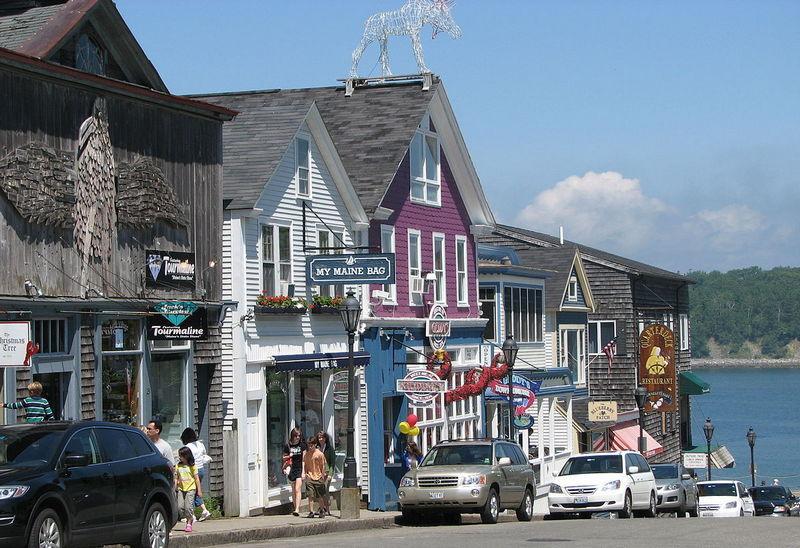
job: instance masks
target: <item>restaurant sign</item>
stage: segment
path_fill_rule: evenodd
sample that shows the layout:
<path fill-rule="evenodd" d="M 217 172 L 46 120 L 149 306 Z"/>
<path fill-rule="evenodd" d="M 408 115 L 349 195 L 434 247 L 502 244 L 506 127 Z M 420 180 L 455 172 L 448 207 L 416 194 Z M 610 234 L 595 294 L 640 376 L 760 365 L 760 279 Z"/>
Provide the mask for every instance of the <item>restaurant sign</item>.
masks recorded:
<path fill-rule="evenodd" d="M 147 340 L 206 340 L 208 333 L 207 309 L 192 302 L 172 301 L 158 302 L 149 311 L 153 314 L 148 317 Z"/>
<path fill-rule="evenodd" d="M 617 401 L 595 401 L 588 403 L 588 420 L 592 422 L 609 422 L 616 423 L 618 414 Z"/>
<path fill-rule="evenodd" d="M 640 346 L 639 379 L 639 384 L 647 389 L 648 395 L 643 412 L 673 412 L 677 410 L 677 369 L 675 361 L 675 340 L 673 332 L 663 324 L 653 324 L 646 327 L 642 332 L 639 339 Z"/>
<path fill-rule="evenodd" d="M 446 386 L 446 382 L 442 380 L 434 373 L 426 369 L 420 369 L 409 371 L 404 378 L 396 380 L 396 390 L 400 393 L 404 393 L 409 400 L 409 405 L 417 407 L 432 407 L 437 397 L 445 392 Z"/>
<path fill-rule="evenodd" d="M 38 346 L 31 339 L 31 331 L 30 322 L 26 321 L 9 321 L 7 322 L 0 322 L 0 366 L 7 367 L 29 367 L 31 364 L 31 357 L 38 352 Z"/>
<path fill-rule="evenodd" d="M 395 253 L 382 253 L 380 254 L 360 254 L 307 256 L 306 261 L 306 271 L 308 283 L 319 284 L 328 284 L 332 283 L 345 284 L 395 284 Z"/>
<path fill-rule="evenodd" d="M 146 262 L 146 270 L 145 275 L 147 287 L 156 288 L 166 288 L 182 290 L 195 290 L 195 276 L 196 266 L 194 253 L 171 251 L 146 250 L 145 254 Z"/>

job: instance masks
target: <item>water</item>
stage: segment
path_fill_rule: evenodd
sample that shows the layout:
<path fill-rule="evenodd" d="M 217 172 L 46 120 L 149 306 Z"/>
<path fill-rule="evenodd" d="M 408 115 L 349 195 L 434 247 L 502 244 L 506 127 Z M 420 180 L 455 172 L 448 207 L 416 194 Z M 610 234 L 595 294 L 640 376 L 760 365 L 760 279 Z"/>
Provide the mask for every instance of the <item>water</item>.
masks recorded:
<path fill-rule="evenodd" d="M 711 384 L 711 393 L 699 396 L 691 396 L 692 412 L 692 437 L 695 445 L 705 446 L 703 427 L 706 417 L 710 417 L 715 427 L 712 443 L 726 445 L 736 459 L 736 466 L 731 469 L 712 469 L 712 479 L 737 479 L 750 486 L 750 450 L 746 438 L 747 429 L 752 426 L 757 435 L 755 446 L 756 484 L 764 480 L 769 486 L 774 478 L 778 478 L 783 485 L 800 492 L 800 473 L 798 447 L 800 436 L 800 399 L 797 394 L 800 383 L 800 368 L 720 368 L 694 370 L 698 375 Z M 701 479 L 705 479 L 705 472 L 698 471 Z"/>

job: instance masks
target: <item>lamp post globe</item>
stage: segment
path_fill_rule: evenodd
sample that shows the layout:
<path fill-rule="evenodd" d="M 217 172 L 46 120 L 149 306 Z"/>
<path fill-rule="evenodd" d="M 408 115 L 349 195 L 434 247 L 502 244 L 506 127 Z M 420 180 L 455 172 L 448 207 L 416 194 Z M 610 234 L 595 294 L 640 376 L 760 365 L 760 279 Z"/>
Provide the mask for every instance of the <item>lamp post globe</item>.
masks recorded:
<path fill-rule="evenodd" d="M 754 430 L 750 427 L 747 432 L 746 437 L 748 444 L 750 448 L 750 462 L 751 482 L 751 486 L 755 488 L 755 478 L 754 455 L 754 447 L 756 439 L 756 434 Z"/>
<path fill-rule="evenodd" d="M 513 419 L 514 415 L 513 392 L 514 388 L 513 381 L 513 368 L 519 349 L 518 345 L 511 334 L 509 332 L 502 346 L 502 350 L 505 361 L 508 367 L 509 391 L 508 401 L 509 405 L 508 435 L 510 440 L 513 435 Z"/>
<path fill-rule="evenodd" d="M 637 386 L 634 391 L 634 396 L 637 406 L 640 411 L 643 411 L 646 401 L 648 393 L 646 388 L 642 386 Z"/>
<path fill-rule="evenodd" d="M 348 489 L 352 493 L 357 491 L 357 483 L 356 462 L 354 454 L 354 430 L 356 390 L 354 359 L 354 339 L 361 313 L 361 304 L 351 289 L 338 308 L 344 327 L 348 335 L 348 394 L 347 439 L 346 456 L 344 464 L 343 490 Z M 350 517 L 358 517 L 359 513 L 357 496 L 348 496 L 342 503 L 342 512 L 347 512 Z M 345 508 L 345 504 L 356 507 L 350 508 Z"/>
<path fill-rule="evenodd" d="M 710 451 L 712 437 L 714 432 L 714 426 L 710 418 L 707 418 L 703 426 L 704 433 L 707 443 L 707 480 L 710 481 L 711 479 L 711 462 L 710 457 L 711 449 Z"/>
<path fill-rule="evenodd" d="M 353 334 L 356 332 L 361 312 L 361 303 L 355 296 L 352 290 L 348 291 L 345 299 L 343 300 L 338 309 L 345 331 L 349 334 Z"/>

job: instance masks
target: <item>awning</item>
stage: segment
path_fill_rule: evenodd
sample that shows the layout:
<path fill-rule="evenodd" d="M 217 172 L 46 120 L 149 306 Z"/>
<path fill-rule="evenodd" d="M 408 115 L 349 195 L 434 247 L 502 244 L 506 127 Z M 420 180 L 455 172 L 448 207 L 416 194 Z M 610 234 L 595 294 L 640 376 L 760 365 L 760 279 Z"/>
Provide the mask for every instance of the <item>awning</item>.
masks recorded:
<path fill-rule="evenodd" d="M 280 355 L 274 356 L 274 362 L 275 370 L 280 372 L 337 369 L 347 367 L 349 362 L 349 356 L 347 352 L 339 353 L 323 353 L 291 355 Z M 365 366 L 369 363 L 370 355 L 368 352 L 354 352 L 354 367 L 360 367 Z"/>
<path fill-rule="evenodd" d="M 735 460 L 731 452 L 723 445 L 718 446 L 713 446 L 710 454 L 712 466 L 716 468 L 733 468 L 735 465 Z M 696 453 L 707 454 L 707 447 L 701 445 L 688 450 L 684 450 L 684 453 Z"/>
<path fill-rule="evenodd" d="M 639 426 L 635 423 L 628 422 L 623 424 L 615 425 L 609 429 L 609 436 L 612 450 L 627 450 L 638 451 Z M 647 459 L 664 451 L 664 448 L 644 429 L 642 433 L 647 442 L 647 451 L 643 454 Z M 604 442 L 604 438 L 599 438 L 595 441 L 593 449 L 596 451 L 603 449 Z"/>
<path fill-rule="evenodd" d="M 710 392 L 711 386 L 708 382 L 702 380 L 699 376 L 692 372 L 684 371 L 679 373 L 679 392 L 681 396 L 690 395 L 702 395 Z"/>

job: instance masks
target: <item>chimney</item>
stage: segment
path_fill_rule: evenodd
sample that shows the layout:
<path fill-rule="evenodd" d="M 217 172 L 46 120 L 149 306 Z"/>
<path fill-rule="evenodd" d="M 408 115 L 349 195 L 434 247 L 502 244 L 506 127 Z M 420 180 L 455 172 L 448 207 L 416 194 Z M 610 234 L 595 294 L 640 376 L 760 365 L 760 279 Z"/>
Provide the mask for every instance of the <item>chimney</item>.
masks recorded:
<path fill-rule="evenodd" d="M 559 233 L 560 245 L 564 245 L 564 228 L 563 226 L 564 225 L 560 226 Z"/>

